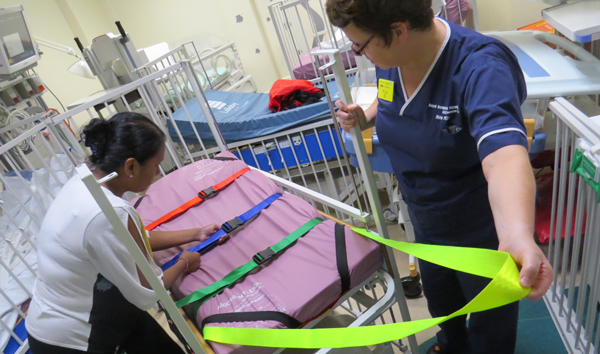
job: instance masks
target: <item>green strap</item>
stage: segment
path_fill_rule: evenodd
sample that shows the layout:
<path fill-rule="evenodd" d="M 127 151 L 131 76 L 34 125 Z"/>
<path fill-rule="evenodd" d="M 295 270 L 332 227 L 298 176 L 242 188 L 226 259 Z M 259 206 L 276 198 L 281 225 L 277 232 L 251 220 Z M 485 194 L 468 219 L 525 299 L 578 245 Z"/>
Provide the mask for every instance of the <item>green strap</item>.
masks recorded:
<path fill-rule="evenodd" d="M 176 302 L 176 304 L 179 308 L 193 303 L 192 312 L 195 318 L 200 306 L 220 292 L 234 283 L 257 267 L 269 258 L 285 249 L 324 220 L 319 218 L 314 218 L 266 250 L 255 255 L 251 261 L 233 270 L 222 279 L 202 289 L 196 291 Z M 269 254 L 268 258 L 260 254 Z"/>
<path fill-rule="evenodd" d="M 505 305 L 521 299 L 529 293 L 530 289 L 524 288 L 519 284 L 519 270 L 509 253 L 484 249 L 416 244 L 385 239 L 362 229 L 352 229 L 357 233 L 393 248 L 413 255 L 420 259 L 456 270 L 492 279 L 486 288 L 463 308 L 448 316 L 415 321 L 373 326 L 344 328 L 310 329 L 267 329 L 245 328 L 204 327 L 204 340 L 221 343 L 251 346 L 286 348 L 304 348 L 308 349 L 360 347 L 379 344 L 401 339 L 460 315 L 487 310 Z"/>

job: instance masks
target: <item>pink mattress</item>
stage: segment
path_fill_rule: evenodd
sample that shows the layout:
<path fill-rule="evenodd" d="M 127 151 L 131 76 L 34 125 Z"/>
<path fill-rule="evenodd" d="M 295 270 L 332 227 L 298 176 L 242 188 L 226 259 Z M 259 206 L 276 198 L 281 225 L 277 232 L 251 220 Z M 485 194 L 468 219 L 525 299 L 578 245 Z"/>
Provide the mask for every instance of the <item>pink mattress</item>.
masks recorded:
<path fill-rule="evenodd" d="M 261 266 L 243 279 L 208 301 L 201 306 L 195 319 L 198 325 L 207 317 L 216 314 L 238 312 L 273 311 L 284 313 L 303 323 L 316 317 L 331 306 L 341 295 L 341 283 L 336 261 L 335 222 L 327 220 L 317 226 L 277 257 Z M 176 298 L 182 298 L 221 279 L 232 270 L 250 261 L 253 255 L 273 245 L 313 218 L 322 216 L 308 203 L 295 195 L 285 194 L 224 244 L 218 245 L 203 256 L 200 270 L 181 279 L 171 289 Z M 192 198 L 199 191 L 220 182 L 247 165 L 241 161 L 201 160 L 169 174 L 152 185 L 137 208 L 145 225 Z M 272 181 L 257 171 L 249 171 L 215 197 L 206 201 L 175 219 L 156 228 L 157 231 L 177 230 L 204 226 L 211 223 L 221 224 L 245 212 L 274 193 L 284 193 Z M 379 245 L 356 234 L 345 227 L 346 250 L 351 287 L 357 286 L 382 265 L 382 254 Z M 215 353 L 273 353 L 273 348 L 256 348 L 229 346 L 212 343 Z M 256 321 L 249 322 L 211 323 L 206 325 L 264 328 L 286 328 L 278 321 Z M 177 253 L 196 244 L 191 243 L 184 246 L 154 253 L 157 264 L 161 265 Z M 221 153 L 222 157 L 235 157 L 229 153 Z M 190 317 L 191 305 L 187 310 Z"/>
<path fill-rule="evenodd" d="M 446 0 L 446 11 L 448 16 L 448 20 L 456 24 L 461 24 L 461 17 L 464 21 L 472 11 L 472 7 L 471 0 Z M 445 14 L 443 10 L 440 14 L 440 17 L 445 18 Z"/>
<path fill-rule="evenodd" d="M 305 53 L 300 59 L 299 63 L 294 67 L 293 72 L 296 79 L 307 80 L 314 79 L 319 76 L 318 72 L 319 71 L 315 72 L 315 67 L 318 71 L 318 67 L 323 65 L 329 62 L 329 58 L 325 57 L 319 56 L 319 63 L 315 62 L 315 66 L 313 68 L 313 63 L 314 57 L 312 57 L 311 53 Z M 351 51 L 343 52 L 341 54 L 345 69 L 348 69 L 352 67 L 356 67 L 356 62 L 354 52 L 350 50 Z M 321 49 L 317 47 L 310 50 L 312 51 L 310 52 Z"/>

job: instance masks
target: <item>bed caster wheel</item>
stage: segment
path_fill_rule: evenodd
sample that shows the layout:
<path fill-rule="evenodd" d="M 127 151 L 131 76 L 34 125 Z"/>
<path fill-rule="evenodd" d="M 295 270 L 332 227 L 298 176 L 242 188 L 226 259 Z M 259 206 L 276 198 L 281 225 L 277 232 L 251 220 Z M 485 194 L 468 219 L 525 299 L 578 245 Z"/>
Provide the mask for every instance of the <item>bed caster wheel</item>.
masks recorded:
<path fill-rule="evenodd" d="M 421 297 L 422 293 L 422 286 L 420 282 L 421 278 L 419 273 L 417 273 L 416 276 L 409 276 L 401 278 L 401 280 L 404 292 L 406 298 L 411 299 L 417 298 Z"/>

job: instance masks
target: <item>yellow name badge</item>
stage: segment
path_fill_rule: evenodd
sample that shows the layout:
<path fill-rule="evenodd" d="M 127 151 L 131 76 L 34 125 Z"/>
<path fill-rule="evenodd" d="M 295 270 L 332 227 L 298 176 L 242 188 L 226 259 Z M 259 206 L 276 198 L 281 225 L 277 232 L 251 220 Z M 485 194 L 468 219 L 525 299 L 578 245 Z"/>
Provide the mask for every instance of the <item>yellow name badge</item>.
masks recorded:
<path fill-rule="evenodd" d="M 391 102 L 393 101 L 394 83 L 393 81 L 383 79 L 379 79 L 378 90 L 378 98 L 386 101 Z"/>

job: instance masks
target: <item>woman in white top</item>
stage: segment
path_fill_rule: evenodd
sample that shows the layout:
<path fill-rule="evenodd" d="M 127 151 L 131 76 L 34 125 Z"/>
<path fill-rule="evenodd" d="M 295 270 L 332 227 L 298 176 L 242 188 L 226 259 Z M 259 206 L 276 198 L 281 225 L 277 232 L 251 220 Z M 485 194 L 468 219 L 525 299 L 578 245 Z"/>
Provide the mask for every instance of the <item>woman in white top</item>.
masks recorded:
<path fill-rule="evenodd" d="M 146 311 L 157 302 L 157 297 L 137 267 L 123 243 L 117 238 L 111 225 L 79 177 L 75 174 L 61 190 L 44 219 L 38 240 L 39 272 L 26 324 L 32 354 L 75 353 L 183 353 L 180 349 Z M 159 165 L 165 154 L 165 135 L 153 122 L 136 113 L 120 113 L 107 120 L 95 118 L 82 130 L 85 143 L 92 151 L 89 161 L 95 177 L 99 179 L 115 171 L 119 176 L 103 185 L 103 190 L 142 251 L 151 259 L 151 252 L 195 241 L 204 241 L 219 228 L 216 224 L 194 229 L 171 232 L 151 232 L 148 236 L 133 206 L 121 198 L 126 191 L 141 192 L 148 188 L 159 171 Z M 151 261 L 155 271 L 167 289 L 181 276 L 198 270 L 200 265 L 200 253 L 184 252 L 178 262 L 164 273 Z"/>

